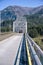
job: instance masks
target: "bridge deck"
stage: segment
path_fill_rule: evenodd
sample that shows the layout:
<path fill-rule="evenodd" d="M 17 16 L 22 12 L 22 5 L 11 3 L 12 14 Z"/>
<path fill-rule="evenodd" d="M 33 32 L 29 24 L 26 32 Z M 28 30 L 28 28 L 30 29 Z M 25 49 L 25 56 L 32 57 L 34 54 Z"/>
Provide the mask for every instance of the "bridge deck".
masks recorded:
<path fill-rule="evenodd" d="M 40 60 L 34 48 L 34 44 L 33 46 L 34 43 L 28 35 L 25 36 L 22 34 L 18 35 L 14 36 L 16 35 L 14 35 L 0 42 L 0 65 L 43 65 Z M 43 56 L 43 55 L 42 54 L 42 56 Z"/>
<path fill-rule="evenodd" d="M 14 65 L 14 63 L 17 53 L 20 43 L 20 42 L 22 38 L 22 36 L 24 34 L 20 34 L 22 35 L 17 36 L 14 35 L 0 42 L 0 65 Z"/>

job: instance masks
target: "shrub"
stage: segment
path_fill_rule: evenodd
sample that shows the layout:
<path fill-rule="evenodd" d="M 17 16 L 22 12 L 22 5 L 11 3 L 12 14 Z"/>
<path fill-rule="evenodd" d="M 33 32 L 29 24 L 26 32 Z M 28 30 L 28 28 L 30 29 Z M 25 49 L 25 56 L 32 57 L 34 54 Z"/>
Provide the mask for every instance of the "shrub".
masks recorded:
<path fill-rule="evenodd" d="M 29 35 L 33 38 L 38 36 L 38 33 L 36 29 L 32 29 L 29 31 Z"/>

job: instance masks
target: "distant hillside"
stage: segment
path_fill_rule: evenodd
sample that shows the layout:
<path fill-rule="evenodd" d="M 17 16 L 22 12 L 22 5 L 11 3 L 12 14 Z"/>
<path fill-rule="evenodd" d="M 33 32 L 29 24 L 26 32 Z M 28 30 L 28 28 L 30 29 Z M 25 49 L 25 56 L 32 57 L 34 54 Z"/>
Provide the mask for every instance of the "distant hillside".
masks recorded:
<path fill-rule="evenodd" d="M 29 12 L 33 9 L 31 8 L 26 7 L 14 6 L 10 6 L 1 11 L 1 17 L 2 21 L 5 20 L 12 20 L 10 19 L 15 20 L 15 17 L 18 18 L 16 17 L 26 15 L 31 13 Z"/>
<path fill-rule="evenodd" d="M 25 15 L 25 16 L 27 20 L 28 26 L 30 27 L 39 25 L 43 25 L 43 14 L 41 14 L 38 12 L 37 14 L 27 15 Z"/>
<path fill-rule="evenodd" d="M 38 13 L 40 10 L 42 13 L 43 9 L 43 5 L 38 7 L 33 8 L 32 12 L 31 10 L 32 14 Z"/>
<path fill-rule="evenodd" d="M 43 33 L 43 9 L 42 9 L 37 12 L 33 14 L 29 15 L 25 15 L 25 16 L 27 20 L 27 24 L 28 34 L 32 37 L 38 37 L 38 35 L 41 35 L 42 37 Z"/>
<path fill-rule="evenodd" d="M 43 24 L 43 6 L 39 6 L 41 7 L 37 7 L 31 10 L 31 14 L 29 15 L 24 15 L 26 18 L 28 23 L 32 25 L 34 25 Z"/>
<path fill-rule="evenodd" d="M 42 17 L 43 15 L 43 6 L 40 6 L 35 8 L 27 7 L 15 6 L 8 6 L 8 7 L 2 10 L 1 13 L 1 20 L 3 21 L 8 20 L 12 20 L 10 19 L 15 20 L 15 18 L 16 18 L 26 15 L 37 14 L 41 14 Z"/>

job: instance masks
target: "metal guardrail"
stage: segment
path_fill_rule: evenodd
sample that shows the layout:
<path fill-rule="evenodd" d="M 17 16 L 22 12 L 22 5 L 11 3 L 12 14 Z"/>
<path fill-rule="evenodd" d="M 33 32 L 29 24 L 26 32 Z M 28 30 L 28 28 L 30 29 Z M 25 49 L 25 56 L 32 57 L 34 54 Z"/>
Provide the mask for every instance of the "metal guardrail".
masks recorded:
<path fill-rule="evenodd" d="M 27 40 L 26 41 L 26 47 L 28 59 L 28 65 L 32 65 L 31 57 L 29 51 Z"/>
<path fill-rule="evenodd" d="M 26 39 L 27 39 L 29 45 L 32 58 L 33 62 L 33 65 L 42 65 L 41 61 L 40 60 L 35 51 L 31 43 L 29 38 L 28 37 L 30 36 L 26 35 Z"/>
<path fill-rule="evenodd" d="M 33 41 L 31 37 L 27 34 L 28 37 L 31 42 L 38 50 L 41 56 L 43 57 L 43 52 L 39 46 Z"/>

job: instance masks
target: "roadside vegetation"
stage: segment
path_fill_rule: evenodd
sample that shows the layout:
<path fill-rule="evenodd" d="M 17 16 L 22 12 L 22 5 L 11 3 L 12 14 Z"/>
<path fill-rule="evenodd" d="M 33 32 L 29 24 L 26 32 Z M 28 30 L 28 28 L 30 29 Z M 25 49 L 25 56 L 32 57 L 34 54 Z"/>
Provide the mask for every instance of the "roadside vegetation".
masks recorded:
<path fill-rule="evenodd" d="M 13 30 L 13 20 L 6 20 L 8 21 L 3 21 L 1 24 L 1 32 L 8 32 Z"/>
<path fill-rule="evenodd" d="M 9 18 L 7 21 L 7 19 L 2 22 L 1 25 L 1 32 L 6 32 L 13 31 L 13 23 L 16 19 L 16 16 L 15 16 L 13 21 L 13 18 L 9 20 Z"/>
<path fill-rule="evenodd" d="M 27 28 L 28 30 L 27 31 L 28 33 L 33 39 L 40 47 L 43 51 L 43 16 L 42 18 L 41 14 L 37 14 L 39 13 L 32 15 L 28 16 L 30 15 L 27 15 L 25 16 L 27 20 Z"/>
<path fill-rule="evenodd" d="M 40 46 L 40 47 L 43 51 L 43 36 L 39 36 L 35 38 L 32 39 Z"/>
<path fill-rule="evenodd" d="M 43 26 L 41 25 L 36 25 L 38 26 L 28 27 L 28 34 L 33 38 L 40 36 L 38 35 L 43 36 Z"/>
<path fill-rule="evenodd" d="M 34 14 L 30 15 L 25 15 L 27 22 L 27 28 L 28 30 L 27 31 L 28 33 L 32 38 L 37 37 L 40 35 L 43 36 L 43 16 L 42 18 L 41 14 Z"/>

